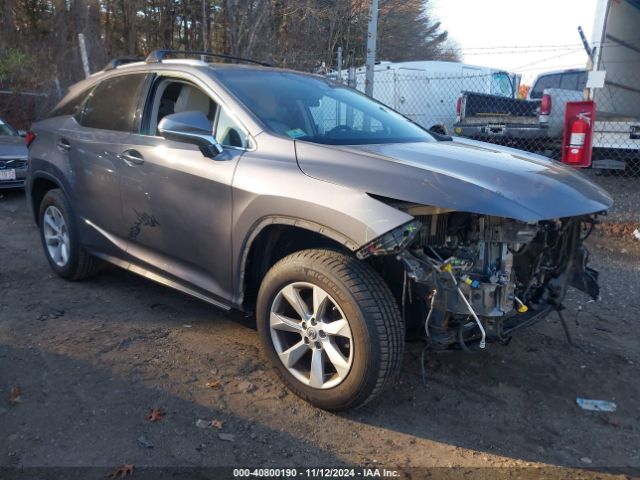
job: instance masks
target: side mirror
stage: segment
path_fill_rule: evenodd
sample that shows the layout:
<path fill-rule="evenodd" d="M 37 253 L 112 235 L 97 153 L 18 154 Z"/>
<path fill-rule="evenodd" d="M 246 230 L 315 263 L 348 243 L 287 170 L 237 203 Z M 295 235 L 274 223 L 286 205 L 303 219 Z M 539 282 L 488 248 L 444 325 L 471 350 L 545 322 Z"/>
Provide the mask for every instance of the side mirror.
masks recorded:
<path fill-rule="evenodd" d="M 212 128 L 211 124 L 205 115 L 199 111 L 186 111 L 167 115 L 158 123 L 158 132 L 164 137 L 169 140 L 192 144 L 199 146 L 202 153 L 207 157 L 213 158 L 223 152 L 223 147 L 220 145 L 212 134 Z"/>

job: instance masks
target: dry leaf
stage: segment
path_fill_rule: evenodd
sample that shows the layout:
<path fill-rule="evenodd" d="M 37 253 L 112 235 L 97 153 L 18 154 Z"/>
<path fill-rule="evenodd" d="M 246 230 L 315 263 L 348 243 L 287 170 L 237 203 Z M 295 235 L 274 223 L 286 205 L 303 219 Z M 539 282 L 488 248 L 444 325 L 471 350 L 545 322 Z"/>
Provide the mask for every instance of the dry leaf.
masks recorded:
<path fill-rule="evenodd" d="M 206 387 L 211 388 L 217 388 L 221 386 L 221 381 L 219 380 L 213 380 L 215 381 L 208 382 L 206 383 Z"/>
<path fill-rule="evenodd" d="M 161 420 L 166 414 L 165 412 L 160 409 L 156 408 L 153 408 L 148 416 L 146 417 L 148 421 L 152 422 L 156 422 Z"/>
<path fill-rule="evenodd" d="M 16 405 L 21 402 L 21 392 L 22 394 L 20 387 L 15 387 L 10 390 L 10 392 L 9 403 L 12 405 Z"/>
<path fill-rule="evenodd" d="M 211 425 L 213 428 L 222 429 L 223 427 L 223 423 L 225 422 L 218 420 L 212 420 Z"/>
<path fill-rule="evenodd" d="M 133 464 L 124 464 L 114 472 L 111 476 L 111 477 L 116 478 L 125 478 L 125 477 L 133 474 L 134 466 Z"/>

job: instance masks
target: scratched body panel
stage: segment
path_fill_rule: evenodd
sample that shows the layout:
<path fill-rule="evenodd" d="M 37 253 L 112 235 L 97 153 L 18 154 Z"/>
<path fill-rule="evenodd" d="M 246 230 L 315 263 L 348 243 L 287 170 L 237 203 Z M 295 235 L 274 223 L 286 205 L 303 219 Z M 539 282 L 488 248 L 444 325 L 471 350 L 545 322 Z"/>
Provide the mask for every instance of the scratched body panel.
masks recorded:
<path fill-rule="evenodd" d="M 133 135 L 131 144 L 122 148 L 135 148 L 145 159 L 144 166 L 123 168 L 121 176 L 124 234 L 130 240 L 127 252 L 137 263 L 154 270 L 160 270 L 220 297 L 230 297 L 231 275 L 230 239 L 229 228 L 231 221 L 231 183 L 234 170 L 242 152 L 233 150 L 223 152 L 227 159 L 214 160 L 204 157 L 196 146 L 166 140 L 160 137 Z"/>

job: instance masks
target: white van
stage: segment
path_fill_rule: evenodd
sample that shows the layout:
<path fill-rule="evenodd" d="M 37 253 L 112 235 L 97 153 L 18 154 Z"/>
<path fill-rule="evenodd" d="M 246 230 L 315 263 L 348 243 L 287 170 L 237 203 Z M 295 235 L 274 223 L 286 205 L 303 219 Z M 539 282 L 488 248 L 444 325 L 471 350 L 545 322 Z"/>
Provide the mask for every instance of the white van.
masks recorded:
<path fill-rule="evenodd" d="M 435 61 L 413 61 L 411 62 L 381 62 L 375 65 L 373 97 L 408 117 L 425 128 L 441 133 L 451 133 L 456 119 L 456 103 L 462 91 L 484 93 L 515 98 L 519 82 L 519 77 L 502 70 L 471 65 L 457 62 Z M 355 88 L 364 92 L 366 71 L 365 66 L 355 70 Z M 348 80 L 348 72 L 342 71 L 343 82 Z"/>

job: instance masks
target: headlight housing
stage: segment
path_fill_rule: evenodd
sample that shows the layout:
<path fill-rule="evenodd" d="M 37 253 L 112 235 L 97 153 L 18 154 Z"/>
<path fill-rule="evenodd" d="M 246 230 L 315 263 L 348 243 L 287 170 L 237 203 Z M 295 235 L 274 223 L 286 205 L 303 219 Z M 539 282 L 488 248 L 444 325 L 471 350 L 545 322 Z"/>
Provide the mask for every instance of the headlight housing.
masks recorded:
<path fill-rule="evenodd" d="M 372 256 L 376 256 L 396 254 L 402 252 L 415 238 L 419 232 L 422 225 L 419 221 L 413 220 L 398 227 L 384 234 L 363 246 L 356 253 L 357 257 L 362 260 Z"/>

